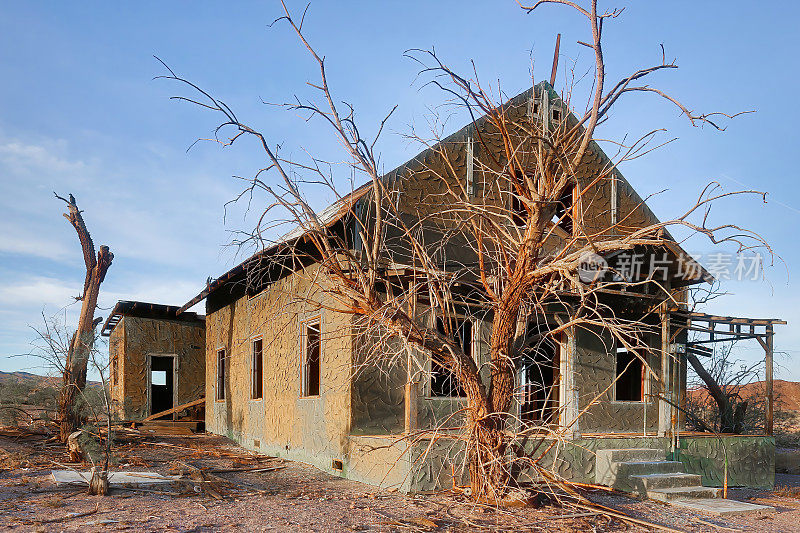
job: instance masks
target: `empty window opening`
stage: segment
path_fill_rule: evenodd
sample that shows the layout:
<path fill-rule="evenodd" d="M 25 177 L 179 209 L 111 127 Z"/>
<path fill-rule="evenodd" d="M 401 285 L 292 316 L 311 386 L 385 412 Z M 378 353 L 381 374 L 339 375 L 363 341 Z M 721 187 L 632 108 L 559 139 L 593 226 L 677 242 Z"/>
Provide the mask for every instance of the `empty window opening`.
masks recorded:
<path fill-rule="evenodd" d="M 251 399 L 261 399 L 263 396 L 263 343 L 262 339 L 253 340 L 252 347 L 252 361 L 251 384 Z"/>
<path fill-rule="evenodd" d="M 623 347 L 616 348 L 616 370 L 615 401 L 625 401 L 640 402 L 644 400 L 644 365 L 642 360 L 633 352 Z"/>
<path fill-rule="evenodd" d="M 574 187 L 566 190 L 556 202 L 556 209 L 553 217 L 552 222 L 569 234 L 572 234 L 573 230 L 573 197 Z"/>
<path fill-rule="evenodd" d="M 320 321 L 305 323 L 304 330 L 303 387 L 302 396 L 318 396 L 320 393 L 320 372 L 321 346 Z"/>
<path fill-rule="evenodd" d="M 217 353 L 216 380 L 216 400 L 224 400 L 226 397 L 226 353 L 225 349 L 219 349 Z"/>
<path fill-rule="evenodd" d="M 443 357 L 437 354 L 433 354 L 431 364 L 431 396 L 438 397 L 465 397 L 464 391 L 454 372 L 446 365 Z M 468 319 L 450 319 L 449 332 L 445 327 L 445 322 L 440 318 L 436 318 L 436 328 L 442 335 L 447 335 L 457 342 L 467 356 L 472 358 L 472 322 Z"/>
<path fill-rule="evenodd" d="M 522 420 L 533 422 L 556 423 L 558 415 L 559 351 L 557 341 L 547 334 L 547 329 L 535 325 L 529 325 L 525 345 L 522 351 L 520 379 L 521 396 L 520 403 L 520 413 Z"/>
<path fill-rule="evenodd" d="M 174 405 L 174 358 L 170 356 L 150 356 L 150 415 L 171 409 Z M 172 419 L 172 414 L 160 418 L 162 419 Z"/>
<path fill-rule="evenodd" d="M 153 370 L 151 373 L 151 381 L 152 385 L 163 386 L 167 385 L 167 372 L 163 370 Z"/>
<path fill-rule="evenodd" d="M 534 97 L 530 97 L 528 101 L 528 107 L 527 112 L 529 118 L 538 118 L 539 111 L 540 107 L 539 99 Z"/>
<path fill-rule="evenodd" d="M 557 108 L 553 108 L 551 111 L 551 115 L 553 122 L 557 122 L 561 120 L 562 113 L 561 115 L 561 110 Z"/>

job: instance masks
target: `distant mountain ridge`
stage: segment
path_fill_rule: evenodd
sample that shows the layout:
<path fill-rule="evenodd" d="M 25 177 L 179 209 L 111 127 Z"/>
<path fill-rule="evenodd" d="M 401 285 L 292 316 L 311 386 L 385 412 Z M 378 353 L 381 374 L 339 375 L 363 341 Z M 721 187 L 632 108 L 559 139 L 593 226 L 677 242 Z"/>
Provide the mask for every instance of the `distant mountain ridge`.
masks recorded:
<path fill-rule="evenodd" d="M 55 387 L 59 386 L 62 378 L 53 376 L 45 376 L 23 371 L 8 372 L 0 371 L 0 384 L 3 384 L 11 382 L 18 382 L 30 385 L 35 385 Z M 101 384 L 96 381 L 87 381 L 87 386 L 98 386 Z"/>
<path fill-rule="evenodd" d="M 796 411 L 800 412 L 800 382 L 789 381 L 777 379 L 773 381 L 773 388 L 774 394 L 778 408 L 788 411 Z M 740 392 L 742 398 L 747 399 L 765 396 L 766 384 L 763 380 L 743 385 Z M 705 397 L 707 394 L 705 390 L 695 389 L 688 391 L 689 395 L 693 396 L 699 399 Z"/>

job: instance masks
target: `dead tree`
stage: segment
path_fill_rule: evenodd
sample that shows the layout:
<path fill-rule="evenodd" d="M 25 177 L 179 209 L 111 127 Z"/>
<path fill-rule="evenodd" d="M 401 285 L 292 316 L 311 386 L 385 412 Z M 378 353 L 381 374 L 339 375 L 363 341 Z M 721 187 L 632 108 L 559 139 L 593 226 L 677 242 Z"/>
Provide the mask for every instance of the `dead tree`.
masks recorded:
<path fill-rule="evenodd" d="M 97 251 L 73 195 L 69 195 L 68 199 L 55 194 L 56 198 L 65 201 L 68 211 L 64 216 L 76 230 L 85 261 L 86 273 L 83 291 L 77 299 L 82 302 L 78 325 L 70 343 L 63 372 L 63 380 L 58 409 L 59 427 L 59 435 L 61 442 L 66 442 L 70 434 L 82 425 L 82 416 L 76 405 L 86 384 L 87 368 L 95 337 L 95 328 L 102 319 L 94 317 L 101 285 L 114 257 L 107 246 L 103 245 Z"/>
<path fill-rule="evenodd" d="M 695 384 L 688 406 L 693 422 L 702 429 L 723 433 L 741 434 L 748 428 L 748 419 L 752 420 L 751 411 L 763 411 L 763 405 L 759 405 L 758 394 L 743 394 L 746 387 L 758 380 L 758 368 L 764 361 L 746 364 L 733 358 L 733 344 L 717 348 L 704 365 L 694 353 L 686 353 L 687 360 L 701 382 Z M 709 399 L 714 402 L 715 410 L 709 403 Z"/>
<path fill-rule="evenodd" d="M 285 159 L 267 133 L 240 120 L 228 105 L 168 68 L 165 78 L 187 85 L 195 94 L 175 97 L 221 115 L 214 141 L 227 146 L 244 136 L 255 136 L 267 162 L 251 179 L 240 197 L 251 201 L 256 193 L 266 193 L 267 204 L 256 228 L 236 244 L 251 244 L 275 250 L 262 270 L 313 261 L 321 267 L 311 282 L 327 299 L 325 310 L 353 315 L 378 337 L 395 339 L 401 347 L 389 355 L 375 349 L 373 365 L 389 365 L 415 350 L 429 354 L 455 375 L 466 399 L 466 419 L 460 437 L 466 448 L 473 496 L 495 500 L 502 497 L 512 480 L 513 444 L 520 434 L 514 432 L 510 410 L 515 392 L 515 373 L 520 357 L 525 319 L 558 306 L 569 316 L 546 334 L 552 341 L 572 328 L 603 328 L 642 360 L 651 349 L 641 338 L 651 327 L 643 322 L 621 319 L 599 298 L 603 288 L 641 290 L 643 283 L 657 286 L 666 302 L 677 303 L 672 293 L 656 281 L 616 279 L 605 285 L 582 281 L 577 274 L 587 255 L 602 256 L 642 248 L 661 249 L 673 241 L 667 229 L 675 226 L 706 237 L 713 243 L 732 242 L 742 249 L 767 245 L 759 236 L 732 224 L 710 226 L 707 215 L 712 204 L 729 196 L 756 191 L 722 192 L 715 183 L 705 188 L 696 201 L 674 219 L 631 229 L 623 222 L 598 228 L 584 222 L 583 213 L 592 185 L 612 179 L 619 163 L 650 152 L 657 130 L 628 145 L 619 142 L 619 157 L 605 164 L 599 174 L 588 178 L 581 173 L 587 158 L 596 151 L 595 130 L 625 93 L 652 92 L 678 107 L 692 125 L 706 124 L 721 130 L 713 115 L 695 114 L 676 99 L 637 81 L 656 71 L 678 68 L 661 54 L 661 63 L 637 71 L 608 88 L 601 41 L 603 23 L 621 14 L 620 10 L 598 12 L 596 0 L 585 8 L 574 2 L 545 0 L 525 9 L 532 11 L 544 3 L 566 3 L 586 18 L 592 38 L 585 45 L 594 52 L 594 75 L 591 98 L 585 107 L 559 101 L 564 118 L 555 124 L 532 113 L 515 115 L 499 94 L 493 98 L 476 77 L 461 77 L 432 51 L 409 51 L 423 66 L 422 73 L 472 116 L 477 137 L 473 142 L 487 158 L 477 163 L 491 193 L 476 199 L 450 164 L 453 147 L 435 137 L 429 142 L 415 134 L 409 135 L 429 148 L 418 169 L 406 169 L 408 174 L 387 176 L 380 171 L 376 143 L 392 111 L 368 137 L 356 123 L 353 106 L 338 101 L 328 84 L 325 61 L 308 41 L 303 30 L 303 16 L 297 21 L 284 4 L 284 20 L 317 64 L 319 78 L 309 85 L 320 93 L 318 102 L 298 99 L 284 107 L 324 126 L 343 148 L 351 176 L 359 176 L 366 184 L 347 192 L 331 170 L 335 165 L 310 156 L 306 161 Z M 453 321 L 464 308 L 482 313 L 491 323 L 488 380 L 456 338 Z M 307 199 L 311 191 L 325 190 L 338 199 L 336 210 L 353 223 L 353 234 L 345 237 L 330 226 L 331 211 L 317 211 Z M 417 212 L 411 214 L 400 207 L 403 181 L 418 173 L 425 173 L 438 192 L 417 200 Z M 471 259 L 455 261 L 446 256 L 450 247 L 468 251 Z M 437 321 L 420 321 L 416 308 L 423 301 Z M 285 223 L 297 227 L 279 240 L 267 236 Z M 562 439 L 568 428 L 538 428 L 549 438 Z M 534 87 L 531 99 L 551 88 Z M 487 126 L 483 134 L 476 126 L 480 116 Z M 540 472 L 547 480 L 558 481 L 551 472 Z M 528 459 L 528 466 L 539 468 L 537 458 Z M 568 218 L 570 231 L 558 230 Z"/>

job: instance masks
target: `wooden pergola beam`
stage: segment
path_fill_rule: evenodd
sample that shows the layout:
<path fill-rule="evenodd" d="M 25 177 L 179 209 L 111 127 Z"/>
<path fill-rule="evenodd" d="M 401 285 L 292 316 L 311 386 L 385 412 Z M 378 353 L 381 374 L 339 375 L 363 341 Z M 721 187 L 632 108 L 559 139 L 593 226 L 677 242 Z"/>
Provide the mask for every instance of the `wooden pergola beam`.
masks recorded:
<path fill-rule="evenodd" d="M 766 362 L 765 377 L 767 389 L 767 410 L 766 415 L 765 428 L 767 435 L 773 435 L 774 413 L 774 401 L 773 378 L 773 337 L 774 335 L 772 325 L 767 326 L 767 333 L 765 351 L 766 356 L 765 359 Z"/>

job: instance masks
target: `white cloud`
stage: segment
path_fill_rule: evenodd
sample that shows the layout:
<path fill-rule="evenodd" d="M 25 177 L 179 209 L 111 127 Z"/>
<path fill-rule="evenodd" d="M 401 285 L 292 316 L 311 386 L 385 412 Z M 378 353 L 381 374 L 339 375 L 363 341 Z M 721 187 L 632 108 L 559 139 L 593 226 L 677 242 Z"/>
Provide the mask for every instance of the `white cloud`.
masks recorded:
<path fill-rule="evenodd" d="M 71 160 L 56 154 L 66 150 L 66 142 L 61 140 L 47 143 L 48 145 L 27 144 L 17 140 L 0 143 L 0 161 L 15 173 L 32 174 L 41 172 L 63 174 L 67 173 L 72 174 L 85 171 L 89 165 L 80 160 Z"/>
<path fill-rule="evenodd" d="M 82 286 L 71 282 L 65 282 L 56 278 L 39 276 L 29 276 L 16 283 L 7 283 L 0 286 L 0 305 L 18 309 L 35 307 L 40 308 L 44 305 L 51 305 L 60 308 L 74 301 L 74 297 L 80 294 Z"/>
<path fill-rule="evenodd" d="M 33 233 L 16 224 L 4 225 L 0 235 L 0 252 L 4 253 L 33 256 L 54 260 L 61 260 L 69 256 L 69 251 L 67 247 L 64 243 L 52 238 Z"/>

